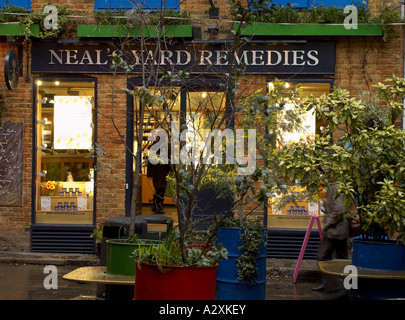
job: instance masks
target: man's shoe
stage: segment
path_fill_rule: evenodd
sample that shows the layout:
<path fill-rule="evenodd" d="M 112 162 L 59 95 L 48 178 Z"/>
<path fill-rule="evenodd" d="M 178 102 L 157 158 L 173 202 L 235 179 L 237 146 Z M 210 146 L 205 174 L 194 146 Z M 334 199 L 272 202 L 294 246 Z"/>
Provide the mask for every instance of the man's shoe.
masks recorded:
<path fill-rule="evenodd" d="M 326 285 L 325 284 L 321 284 L 320 286 L 312 288 L 313 291 L 324 291 L 326 289 Z"/>

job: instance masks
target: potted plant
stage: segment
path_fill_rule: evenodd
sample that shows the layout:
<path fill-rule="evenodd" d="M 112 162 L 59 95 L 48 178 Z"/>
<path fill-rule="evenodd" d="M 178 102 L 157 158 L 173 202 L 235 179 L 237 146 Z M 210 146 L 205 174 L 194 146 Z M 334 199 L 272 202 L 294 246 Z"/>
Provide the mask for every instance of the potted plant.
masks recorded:
<path fill-rule="evenodd" d="M 194 162 L 172 164 L 178 201 L 179 231 L 177 238 L 169 238 L 159 245 L 134 251 L 134 258 L 136 262 L 135 283 L 135 299 L 162 299 L 166 298 L 195 299 L 202 299 L 202 290 L 194 281 L 193 288 L 195 295 L 185 289 L 174 295 L 171 289 L 166 293 L 146 289 L 150 284 L 166 280 L 173 271 L 186 273 L 185 280 L 191 268 L 198 272 L 207 267 L 210 271 L 208 278 L 212 279 L 212 275 L 216 273 L 216 266 L 218 262 L 217 299 L 230 299 L 229 292 L 233 292 L 233 299 L 265 299 L 266 232 L 263 223 L 257 219 L 253 219 L 255 209 L 262 205 L 277 191 L 285 190 L 286 185 L 274 169 L 278 161 L 273 151 L 278 142 L 276 132 L 289 130 L 297 127 L 300 122 L 299 116 L 303 110 L 299 105 L 299 94 L 293 90 L 288 90 L 284 82 L 275 81 L 274 90 L 266 94 L 261 91 L 257 91 L 245 97 L 235 109 L 239 115 L 238 127 L 246 134 L 251 127 L 261 132 L 248 139 L 251 162 L 232 164 L 224 164 L 205 163 L 203 159 L 205 154 L 204 150 L 200 150 Z M 193 235 L 196 227 L 194 217 L 199 208 L 195 198 L 207 190 L 215 191 L 215 198 L 231 200 L 223 214 L 214 214 L 211 218 L 213 225 L 208 234 L 202 248 L 190 247 L 189 240 Z M 285 108 L 287 101 L 296 103 L 297 108 L 288 112 L 288 118 L 282 123 L 276 119 L 281 110 Z M 225 249 L 232 247 L 234 256 L 226 261 L 220 261 L 225 255 Z M 164 95 L 166 109 L 177 99 L 172 95 Z M 256 152 L 267 161 L 264 165 L 256 165 Z M 230 282 L 237 282 L 238 290 L 226 288 Z M 229 231 L 235 234 L 230 243 L 227 235 Z M 216 284 L 208 285 L 208 279 L 200 284 L 212 288 Z M 168 280 L 170 284 L 166 287 L 159 285 L 161 289 L 171 288 L 174 284 Z M 212 128 L 219 123 L 206 121 Z M 170 126 L 167 131 L 160 133 L 169 135 L 172 131 Z M 214 299 L 211 294 L 204 299 Z M 217 237 L 216 246 L 212 241 Z M 220 157 L 225 157 L 226 149 Z M 188 199 L 184 203 L 179 199 Z M 150 95 L 148 99 L 154 100 Z"/>
<path fill-rule="evenodd" d="M 318 98 L 311 97 L 305 103 L 309 109 L 314 109 L 320 119 L 327 121 L 323 132 L 309 145 L 305 140 L 286 146 L 280 151 L 280 160 L 279 169 L 283 175 L 293 180 L 297 179 L 310 195 L 318 195 L 321 186 L 329 186 L 332 182 L 337 184 L 337 193 L 343 193 L 346 205 L 355 204 L 361 228 L 361 238 L 353 240 L 353 251 L 352 262 L 355 266 L 368 269 L 391 270 L 405 270 L 405 213 L 404 209 L 405 199 L 404 187 L 405 151 L 403 144 L 405 137 L 404 131 L 396 126 L 396 121 L 402 113 L 402 100 L 405 95 L 405 79 L 393 76 L 386 85 L 379 82 L 374 100 L 366 102 L 362 99 L 351 98 L 348 91 L 336 88 L 328 95 Z M 348 218 L 352 218 L 353 214 L 347 212 Z"/>
<path fill-rule="evenodd" d="M 217 282 L 217 300 L 227 299 L 260 300 L 265 299 L 266 270 L 266 243 L 267 237 L 266 226 L 257 217 L 254 213 L 257 208 L 261 208 L 269 199 L 279 193 L 286 192 L 287 185 L 285 179 L 279 175 L 276 169 L 278 164 L 278 155 L 275 151 L 280 142 L 281 132 L 288 132 L 300 129 L 302 120 L 301 116 L 305 110 L 300 102 L 300 92 L 299 88 L 289 89 L 285 82 L 276 79 L 272 84 L 272 89 L 263 95 L 262 89 L 245 96 L 235 108 L 238 115 L 238 128 L 245 129 L 246 133 L 251 128 L 256 128 L 255 147 L 252 152 L 256 161 L 254 168 L 245 168 L 244 174 L 237 174 L 238 168 L 233 173 L 230 185 L 227 189 L 232 191 L 234 217 L 228 216 L 218 221 L 217 242 L 222 243 L 228 250 L 228 259 L 219 262 Z M 219 174 L 219 180 L 223 182 L 228 180 Z M 280 114 L 286 112 L 282 118 Z"/>
<path fill-rule="evenodd" d="M 179 243 L 179 233 L 177 229 L 176 232 L 171 232 L 162 243 L 156 245 L 144 246 L 140 246 L 134 250 L 132 256 L 135 260 L 136 264 L 134 298 L 136 300 L 211 300 L 215 299 L 217 264 L 222 259 L 227 257 L 227 250 L 221 245 L 215 245 L 209 240 L 200 239 L 198 243 L 188 240 L 186 242 L 187 250 L 186 248 L 187 260 L 182 259 L 182 249 Z"/>
<path fill-rule="evenodd" d="M 264 226 L 261 221 L 254 219 L 247 219 L 244 217 L 235 219 L 228 218 L 223 221 L 217 232 L 217 242 L 222 244 L 228 249 L 228 258 L 219 262 L 217 281 L 216 300 L 265 300 L 266 272 L 266 244 L 267 234 Z"/>
<path fill-rule="evenodd" d="M 239 77 L 243 74 L 243 70 L 236 68 L 234 52 L 243 44 L 240 28 L 234 32 L 234 40 L 228 49 L 228 71 L 222 75 L 221 83 L 214 88 L 193 107 L 187 107 L 186 114 L 180 114 L 180 124 L 173 121 L 174 107 L 183 93 L 188 94 L 193 91 L 190 87 L 190 76 L 186 71 L 166 70 L 157 64 L 143 75 L 142 82 L 135 86 L 129 86 L 124 90 L 136 103 L 134 109 L 135 144 L 138 146 L 132 154 L 134 161 L 134 181 L 131 200 L 131 214 L 129 226 L 129 236 L 134 235 L 135 219 L 138 214 L 136 205 L 144 154 L 149 150 L 148 161 L 154 158 L 148 148 L 157 135 L 161 135 L 160 146 L 154 145 L 161 151 L 157 161 L 170 162 L 175 188 L 179 232 L 177 237 L 168 237 L 163 243 L 135 250 L 133 255 L 137 265 L 135 275 L 135 299 L 159 299 L 163 297 L 174 299 L 171 283 L 167 295 L 155 292 L 139 294 L 155 281 L 161 281 L 175 270 L 198 269 L 209 267 L 211 276 L 217 268 L 216 264 L 225 254 L 225 250 L 220 242 L 214 243 L 217 229 L 226 216 L 232 216 L 237 208 L 237 216 L 247 224 L 248 216 L 253 215 L 255 208 L 264 204 L 275 190 L 282 190 L 284 185 L 273 169 L 276 161 L 271 152 L 277 144 L 276 131 L 293 127 L 298 122 L 298 113 L 290 111 L 287 120 L 280 125 L 276 118 L 279 111 L 284 109 L 288 99 L 294 99 L 293 94 L 286 96 L 277 94 L 286 91 L 284 84 L 280 83 L 277 89 L 268 94 L 258 91 L 248 95 L 240 106 L 234 106 Z M 214 142 L 220 130 L 230 129 L 236 113 L 238 113 L 238 128 L 249 134 L 255 131 L 260 133 L 248 138 L 249 150 L 248 157 L 243 157 L 245 148 L 236 148 L 237 160 L 231 163 L 223 161 L 227 155 L 225 151 L 214 155 L 215 161 L 207 161 L 206 154 L 210 144 L 201 137 L 202 130 L 209 130 L 214 133 Z M 196 204 L 200 194 L 211 194 L 207 190 L 215 190 L 213 199 L 222 197 L 231 201 L 223 214 L 214 213 L 212 217 L 214 224 L 201 248 L 190 246 L 189 240 L 195 233 Z M 129 74 L 133 72 L 133 67 L 127 63 L 123 55 L 114 55 L 113 70 Z M 175 295 L 178 299 L 203 298 L 199 293 L 202 289 L 194 283 L 193 289 L 197 296 L 184 289 L 182 295 Z M 152 122 L 156 129 L 149 137 L 150 144 L 143 144 L 144 134 Z M 148 48 L 149 42 L 141 38 L 142 45 L 151 50 L 156 50 L 154 55 L 160 56 L 159 47 Z M 256 166 L 256 155 L 258 151 L 267 164 Z M 237 8 L 244 19 L 249 19 L 249 14 L 242 8 Z M 123 134 L 117 132 L 128 150 L 132 150 L 133 145 L 127 145 Z M 258 240 L 264 248 L 264 236 L 260 230 Z M 140 55 L 141 64 L 148 62 L 149 56 Z M 191 138 L 182 139 L 180 144 L 179 138 L 191 132 Z M 115 128 L 119 131 L 113 113 L 111 119 Z M 206 281 L 200 285 L 212 288 L 215 284 L 211 285 Z M 179 161 L 173 161 L 177 154 L 184 158 Z M 149 275 L 154 279 L 145 276 L 144 272 L 153 269 Z M 255 202 L 252 209 L 243 207 Z M 212 289 L 209 294 L 205 299 L 212 299 Z M 185 100 L 193 101 L 191 94 Z M 255 282 L 253 275 L 248 284 Z M 165 145 L 165 141 L 170 141 L 171 145 Z M 233 145 L 231 150 L 235 155 L 235 149 Z M 143 281 L 147 281 L 148 285 L 142 285 Z M 238 152 L 242 153 L 242 157 L 238 157 Z M 178 145 L 182 150 L 175 150 Z M 243 257 L 240 264 L 245 263 Z M 171 157 L 167 151 L 172 151 Z M 221 139 L 220 144 L 225 145 Z"/>

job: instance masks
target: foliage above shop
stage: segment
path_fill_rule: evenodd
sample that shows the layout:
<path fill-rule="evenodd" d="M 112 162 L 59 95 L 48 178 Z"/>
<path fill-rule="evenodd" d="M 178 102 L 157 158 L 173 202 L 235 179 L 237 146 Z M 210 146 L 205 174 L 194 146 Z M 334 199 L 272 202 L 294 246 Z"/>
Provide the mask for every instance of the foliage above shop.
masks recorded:
<path fill-rule="evenodd" d="M 0 10 L 0 23 L 18 23 L 22 28 L 20 35 L 24 36 L 24 42 L 27 43 L 31 41 L 31 37 L 45 38 L 52 37 L 57 37 L 62 35 L 62 32 L 66 34 L 73 31 L 68 29 L 75 24 L 76 20 L 70 17 L 75 13 L 64 6 L 58 4 L 54 5 L 57 9 L 57 29 L 52 28 L 48 29 L 44 27 L 44 18 L 48 15 L 43 12 L 45 7 L 52 4 L 48 1 L 40 12 L 33 11 L 29 12 L 24 8 L 8 5 Z M 39 32 L 37 28 L 32 28 L 37 25 L 39 26 Z"/>
<path fill-rule="evenodd" d="M 97 25 L 123 25 L 127 26 L 148 25 L 158 25 L 162 24 L 167 25 L 188 25 L 190 22 L 190 16 L 189 12 L 185 11 L 178 12 L 171 10 L 167 9 L 162 11 L 150 11 L 140 12 L 136 10 L 127 10 L 123 11 L 111 10 L 99 11 L 95 12 L 95 20 Z"/>
<path fill-rule="evenodd" d="M 322 5 L 311 7 L 313 8 L 300 10 L 294 8 L 289 4 L 286 6 L 278 5 L 268 0 L 257 1 L 255 8 L 249 8 L 245 7 L 237 0 L 232 0 L 232 11 L 236 21 L 238 21 L 243 17 L 247 24 L 256 23 L 276 23 L 299 24 L 303 25 L 308 24 L 343 24 L 348 16 L 343 7 L 330 6 L 326 7 Z M 357 5 L 357 22 L 359 25 L 368 24 L 373 24 L 382 25 L 383 29 L 383 37 L 385 41 L 389 40 L 394 34 L 394 29 L 392 24 L 404 22 L 402 18 L 399 5 L 395 7 L 390 4 L 382 5 L 379 10 L 375 5 L 369 9 L 364 1 L 361 5 Z"/>
<path fill-rule="evenodd" d="M 249 9 L 244 7 L 236 0 L 232 0 L 236 21 L 240 19 L 241 15 L 240 12 L 245 11 L 249 12 L 249 18 L 250 22 L 283 23 L 332 23 L 343 24 L 348 14 L 344 12 L 344 8 L 335 6 L 313 6 L 309 9 L 304 9 L 300 10 L 296 9 L 289 3 L 285 6 L 276 4 L 266 0 L 260 2 L 269 3 L 258 8 Z M 358 23 L 387 23 L 400 22 L 401 20 L 399 7 L 394 7 L 389 4 L 378 10 L 375 5 L 369 9 L 364 1 L 361 5 L 356 5 L 357 13 Z"/>
<path fill-rule="evenodd" d="M 122 26 L 129 28 L 142 25 L 150 26 L 161 25 L 171 26 L 180 25 L 187 25 L 189 22 L 189 14 L 187 11 L 177 12 L 171 10 L 167 10 L 148 12 L 139 12 L 135 10 L 119 11 L 113 11 L 109 10 L 96 12 L 92 15 L 86 16 L 81 12 L 76 12 L 69 10 L 66 6 L 57 4 L 55 6 L 57 9 L 57 29 L 48 29 L 44 27 L 44 20 L 47 15 L 44 11 L 45 7 L 53 3 L 47 2 L 40 12 L 33 11 L 29 12 L 24 8 L 10 5 L 6 6 L 0 10 L 0 24 L 11 24 L 15 25 L 18 23 L 21 27 L 18 32 L 13 29 L 10 34 L 15 35 L 21 35 L 25 37 L 25 42 L 29 42 L 31 37 L 46 38 L 53 37 L 72 38 L 77 36 L 77 26 L 97 25 Z M 118 32 L 116 36 L 126 36 L 128 33 L 123 34 Z M 34 27 L 39 25 L 39 29 Z"/>
<path fill-rule="evenodd" d="M 45 16 L 43 9 L 39 12 L 33 11 L 28 13 L 25 8 L 9 5 L 0 10 L 0 23 L 9 23 L 18 22 L 23 28 L 22 33 L 25 37 L 26 42 L 33 36 L 41 38 L 76 36 L 76 25 L 101 25 L 133 27 L 143 25 L 153 26 L 158 25 L 190 25 L 190 13 L 186 11 L 177 12 L 169 9 L 152 11 L 141 11 L 137 9 L 127 10 L 111 10 L 97 11 L 87 17 L 81 12 L 73 12 L 63 5 L 55 4 L 58 10 L 57 21 L 59 26 L 56 30 L 44 28 L 43 23 Z M 326 7 L 322 5 L 302 10 L 295 9 L 289 3 L 285 6 L 275 4 L 268 0 L 254 1 L 255 8 L 244 7 L 238 0 L 231 0 L 231 11 L 234 21 L 244 21 L 244 24 L 258 23 L 295 24 L 343 24 L 348 14 L 344 12 L 343 8 L 332 6 Z M 369 9 L 364 1 L 361 5 L 357 6 L 357 20 L 358 25 L 367 24 L 373 24 L 382 25 L 384 32 L 384 40 L 389 40 L 394 33 L 393 24 L 403 22 L 400 15 L 399 7 L 394 7 L 389 4 L 377 9 L 375 5 Z M 32 28 L 33 25 L 40 25 L 39 32 Z M 43 6 L 52 5 L 50 1 Z"/>

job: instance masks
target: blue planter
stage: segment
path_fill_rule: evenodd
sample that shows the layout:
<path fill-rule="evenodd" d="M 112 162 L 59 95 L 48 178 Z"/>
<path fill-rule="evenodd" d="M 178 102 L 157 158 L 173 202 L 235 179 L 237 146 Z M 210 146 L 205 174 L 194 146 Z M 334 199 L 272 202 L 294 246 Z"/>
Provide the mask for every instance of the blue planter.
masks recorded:
<path fill-rule="evenodd" d="M 353 265 L 360 268 L 376 270 L 395 271 L 405 271 L 405 247 L 403 244 L 394 242 L 379 242 L 365 241 L 358 239 L 353 239 L 353 250 L 352 261 Z"/>
<path fill-rule="evenodd" d="M 257 260 L 258 275 L 255 280 L 256 284 L 252 285 L 250 280 L 245 281 L 237 280 L 237 260 L 244 252 L 239 252 L 239 248 L 242 244 L 241 237 L 243 230 L 239 228 L 229 228 L 219 227 L 217 234 L 217 243 L 222 243 L 228 251 L 228 259 L 224 259 L 219 262 L 217 273 L 217 277 L 216 300 L 265 300 L 266 274 L 266 250 L 265 241 L 263 241 Z"/>

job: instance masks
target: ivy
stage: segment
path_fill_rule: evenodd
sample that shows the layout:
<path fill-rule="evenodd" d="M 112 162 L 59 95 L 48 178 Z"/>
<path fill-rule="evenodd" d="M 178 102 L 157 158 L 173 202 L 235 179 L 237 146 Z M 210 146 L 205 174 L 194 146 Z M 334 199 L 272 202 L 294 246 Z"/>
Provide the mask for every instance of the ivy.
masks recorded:
<path fill-rule="evenodd" d="M 240 239 L 242 244 L 238 249 L 241 255 L 237 260 L 237 272 L 238 276 L 237 279 L 243 281 L 250 281 L 250 285 L 256 284 L 257 274 L 258 276 L 257 258 L 262 247 L 266 245 L 266 235 L 263 223 L 259 220 L 245 217 L 244 219 L 234 218 L 226 218 L 221 224 L 221 226 L 226 227 L 241 228 L 243 232 Z"/>

